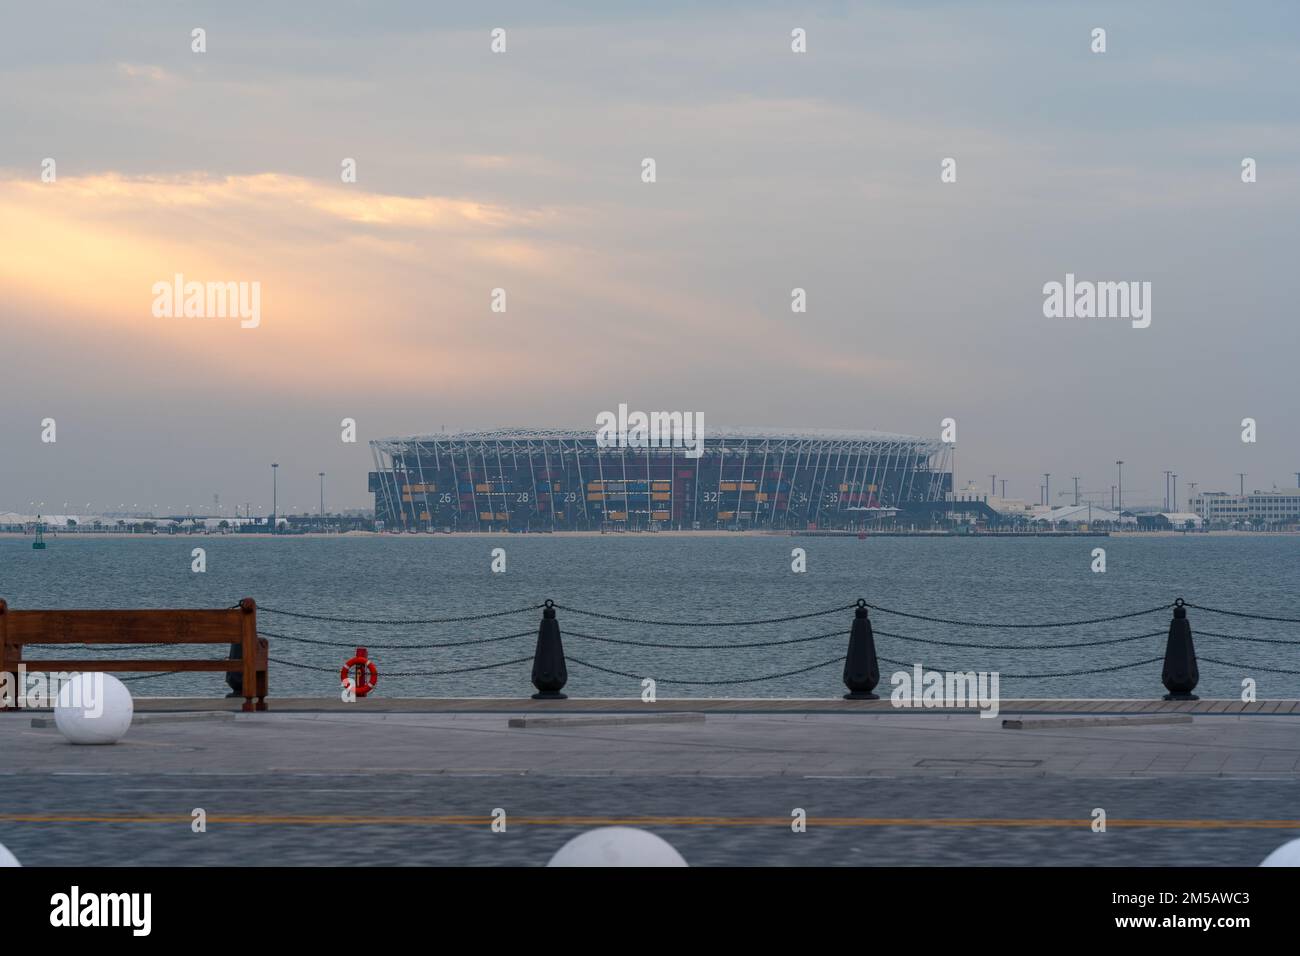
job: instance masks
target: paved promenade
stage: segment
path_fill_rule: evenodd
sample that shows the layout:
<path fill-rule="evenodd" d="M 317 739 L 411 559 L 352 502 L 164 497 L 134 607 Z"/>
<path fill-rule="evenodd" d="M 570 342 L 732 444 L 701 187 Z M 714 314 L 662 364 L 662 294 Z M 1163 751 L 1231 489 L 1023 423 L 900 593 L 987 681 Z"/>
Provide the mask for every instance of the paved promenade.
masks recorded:
<path fill-rule="evenodd" d="M 1278 844 L 1300 836 L 1300 719 L 1294 702 L 1242 715 L 1213 710 L 1221 702 L 1203 701 L 1189 716 L 1159 702 L 1052 702 L 1052 707 L 1006 702 L 996 720 L 965 713 L 909 712 L 828 701 L 432 701 L 374 700 L 354 705 L 273 699 L 270 713 L 234 714 L 230 701 L 138 701 L 137 722 L 120 745 L 76 748 L 65 743 L 46 713 L 0 713 L 0 840 L 27 863 L 298 863 L 541 864 L 569 837 L 591 826 L 625 821 L 664 834 L 692 863 L 709 864 L 1255 864 Z M 1097 725 L 1096 717 L 1160 714 L 1172 721 Z M 209 832 L 192 834 L 189 815 L 198 806 L 209 814 Z M 795 807 L 807 811 L 808 831 L 795 834 L 788 825 Z M 492 833 L 489 819 L 497 807 L 507 811 L 507 833 Z M 1089 825 L 1098 806 L 1108 814 L 1107 833 L 1094 833 Z M 1017 713 L 1033 716 L 1024 729 L 1003 728 Z"/>
<path fill-rule="evenodd" d="M 349 705 L 336 698 L 268 698 L 272 712 L 405 713 L 659 713 L 687 711 L 705 713 L 774 714 L 789 713 L 907 715 L 917 711 L 893 707 L 887 695 L 878 700 L 847 701 L 840 698 L 792 699 L 752 698 L 697 698 L 663 699 L 651 704 L 628 698 L 575 698 L 567 700 L 548 700 L 484 698 L 365 698 Z M 1300 700 L 1277 700 L 1246 703 L 1234 699 L 1185 701 L 1119 699 L 1032 699 L 1000 701 L 1001 714 L 1155 714 L 1176 713 L 1199 714 L 1300 714 Z M 238 711 L 243 700 L 212 698 L 143 698 L 136 701 L 137 712 Z M 976 714 L 973 708 L 947 708 L 945 714 Z"/>

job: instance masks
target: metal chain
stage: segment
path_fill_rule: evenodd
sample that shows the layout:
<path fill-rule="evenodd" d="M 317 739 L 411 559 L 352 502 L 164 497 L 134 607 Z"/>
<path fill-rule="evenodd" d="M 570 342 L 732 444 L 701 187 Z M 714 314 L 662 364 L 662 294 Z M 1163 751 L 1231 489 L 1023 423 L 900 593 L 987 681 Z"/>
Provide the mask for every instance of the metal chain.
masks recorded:
<path fill-rule="evenodd" d="M 439 676 L 472 672 L 519 664 L 533 661 L 533 654 L 519 658 L 488 664 L 433 671 L 385 672 L 388 677 L 408 677 Z"/>
<path fill-rule="evenodd" d="M 1168 604 L 1132 612 L 1082 620 L 1040 623 L 976 622 L 936 617 L 891 609 L 859 600 L 852 604 L 804 614 L 752 620 L 687 622 L 628 617 L 546 602 L 542 605 L 457 617 L 401 620 L 349 618 L 263 608 L 266 613 L 307 620 L 354 624 L 411 625 L 462 623 L 511 616 L 550 607 L 581 616 L 653 627 L 734 627 L 773 624 L 810 619 L 864 607 L 886 614 L 948 626 L 1002 629 L 1042 629 L 1076 627 L 1130 619 L 1168 610 Z M 739 649 L 793 645 L 846 636 L 844 628 L 807 637 L 735 643 L 680 644 L 613 638 L 566 630 L 567 637 L 618 645 L 672 650 Z M 1044 645 L 985 644 L 939 640 L 876 630 L 878 636 L 910 642 L 957 648 L 1030 651 L 1094 647 L 1125 643 L 1162 636 L 1163 629 L 1127 637 Z M 828 660 L 785 672 L 745 678 L 704 680 L 662 678 L 662 683 L 698 686 L 718 686 L 754 683 L 791 677 L 841 662 L 844 658 L 838 655 Z M 532 630 L 507 635 L 448 642 L 366 645 L 380 650 L 443 649 L 495 643 L 532 636 Z M 1162 662 L 1162 656 L 1135 662 L 1066 672 L 1024 674 L 999 672 L 1001 676 L 1017 680 L 1081 676 L 1122 670 Z M 531 655 L 510 660 L 435 671 L 386 671 L 386 677 L 435 677 L 493 669 L 527 663 L 533 659 Z M 355 647 L 355 642 L 330 641 L 259 631 L 266 638 L 325 647 Z M 1300 619 L 1236 612 L 1187 603 L 1187 607 L 1218 614 L 1264 621 L 1300 623 Z M 1297 640 L 1251 637 L 1203 631 L 1199 635 L 1222 640 L 1291 645 L 1300 644 Z M 638 679 L 646 675 L 601 666 L 580 658 L 568 657 L 574 664 L 615 676 Z M 269 657 L 275 664 L 333 674 L 336 669 Z M 175 675 L 179 670 L 121 678 L 126 682 Z M 1250 670 L 1250 666 L 1200 656 L 1207 663 Z M 1296 675 L 1299 671 L 1253 665 L 1254 670 Z M 879 657 L 880 662 L 909 668 L 913 663 Z M 112 653 L 135 649 L 94 647 Z"/>
<path fill-rule="evenodd" d="M 620 645 L 682 650 L 749 648 L 788 645 L 809 642 L 834 637 L 845 637 L 848 633 L 842 629 L 808 637 L 759 642 L 712 644 L 672 644 L 618 639 L 598 636 L 568 630 L 564 630 L 563 637 L 573 637 Z"/>
<path fill-rule="evenodd" d="M 1222 634 L 1204 631 L 1197 631 L 1194 635 L 1194 637 L 1206 636 L 1226 640 L 1288 645 L 1295 645 L 1300 644 L 1300 641 L 1283 639 L 1274 639 Z"/>
<path fill-rule="evenodd" d="M 820 611 L 782 617 L 762 619 L 733 621 L 701 621 L 697 622 L 667 621 L 619 616 L 586 610 L 565 605 L 555 604 L 555 608 L 569 613 L 625 623 L 630 623 L 662 627 L 724 627 L 747 626 L 789 622 L 823 616 L 852 609 L 856 604 L 836 607 Z"/>
<path fill-rule="evenodd" d="M 795 670 L 781 673 L 748 678 L 725 680 L 692 680 L 665 678 L 654 678 L 658 683 L 703 686 L 711 686 L 752 683 L 783 678 L 800 674 L 833 664 L 843 662 L 843 656 L 837 656 L 831 659 Z M 584 660 L 569 656 L 567 660 L 597 671 L 628 678 L 641 679 L 648 675 L 619 671 L 593 664 Z"/>
<path fill-rule="evenodd" d="M 314 671 L 336 673 L 338 669 L 331 667 L 325 667 L 294 662 L 268 656 L 268 661 L 286 666 L 294 667 L 300 669 L 310 670 Z"/>
<path fill-rule="evenodd" d="M 335 616 L 317 615 L 259 606 L 258 610 L 267 613 L 296 618 L 337 623 L 395 625 L 422 625 L 469 622 L 520 614 L 540 609 L 544 605 L 533 605 L 523 608 L 472 615 L 443 618 L 401 620 L 397 619 L 360 619 Z"/>
<path fill-rule="evenodd" d="M 881 613 L 954 626 L 1019 629 L 1072 627 L 1111 622 L 1155 613 L 1170 608 L 1167 604 L 1133 612 L 1072 621 L 1035 623 L 988 622 L 964 621 L 900 611 L 860 600 L 852 604 L 801 614 L 759 619 L 727 621 L 669 621 L 618 615 L 548 602 L 556 609 L 579 615 L 619 622 L 661 627 L 723 627 L 754 626 L 803 620 L 846 611 L 858 606 L 865 606 Z M 308 620 L 339 623 L 392 625 L 403 626 L 470 622 L 520 614 L 540 609 L 548 605 L 543 604 L 514 609 L 455 617 L 420 619 L 368 619 L 314 614 L 264 607 L 259 609 L 267 613 Z M 1281 618 L 1224 611 L 1188 604 L 1187 606 L 1220 613 L 1266 620 L 1294 622 L 1300 623 L 1300 619 Z"/>
<path fill-rule="evenodd" d="M 124 677 L 117 678 L 123 682 L 130 682 L 168 676 L 173 676 L 185 672 L 179 671 L 167 671 L 158 673 L 137 675 L 138 676 Z"/>
<path fill-rule="evenodd" d="M 1250 619 L 1289 623 L 1300 623 L 1300 618 L 1293 618 L 1263 615 L 1243 612 L 1226 610 L 1188 603 L 1187 607 L 1216 614 Z"/>
<path fill-rule="evenodd" d="M 1245 665 L 1197 655 L 1198 662 L 1207 662 L 1227 667 L 1238 668 L 1248 672 L 1253 670 L 1292 675 L 1300 675 L 1300 671 L 1294 670 L 1267 667 L 1259 665 Z"/>
<path fill-rule="evenodd" d="M 535 631 L 531 630 L 508 635 L 455 642 L 448 642 L 421 644 L 387 644 L 365 643 L 366 648 L 385 649 L 430 649 L 451 648 L 485 644 L 531 636 L 535 636 Z M 348 642 L 326 641 L 273 633 L 259 630 L 259 636 L 298 643 L 334 647 L 356 647 L 358 642 Z"/>
<path fill-rule="evenodd" d="M 960 642 L 953 642 L 903 635 L 876 629 L 873 634 L 907 641 L 954 647 L 982 649 L 1013 650 L 1048 650 L 1060 648 L 1075 648 L 1118 644 L 1165 635 L 1165 630 L 1160 630 L 1126 637 L 1085 642 L 1078 642 L 1043 645 L 984 644 Z"/>
<path fill-rule="evenodd" d="M 999 677 L 1019 679 L 1048 678 L 1085 675 L 1119 670 L 1146 665 L 1163 661 L 1163 657 L 1156 657 L 1145 660 L 1113 666 L 1068 672 L 1032 674 L 1021 674 L 998 672 Z M 916 666 L 916 661 L 911 663 L 881 657 L 877 659 L 898 666 L 909 667 Z M 936 665 L 929 669 L 958 673 L 949 668 L 943 668 Z"/>
<path fill-rule="evenodd" d="M 1128 613 L 1075 621 L 1036 623 L 975 622 L 941 618 L 899 611 L 868 603 L 866 606 L 882 613 L 936 623 L 966 627 L 1008 629 L 1057 628 L 1080 626 L 1110 622 L 1142 616 L 1169 609 L 1171 605 L 1167 604 Z"/>
<path fill-rule="evenodd" d="M 489 664 L 435 671 L 411 671 L 405 672 L 383 671 L 380 676 L 391 678 L 410 677 L 439 676 L 491 669 L 532 661 L 532 655 L 520 658 Z M 335 668 L 302 664 L 281 659 L 268 657 L 269 661 L 282 665 L 321 672 L 337 672 Z"/>

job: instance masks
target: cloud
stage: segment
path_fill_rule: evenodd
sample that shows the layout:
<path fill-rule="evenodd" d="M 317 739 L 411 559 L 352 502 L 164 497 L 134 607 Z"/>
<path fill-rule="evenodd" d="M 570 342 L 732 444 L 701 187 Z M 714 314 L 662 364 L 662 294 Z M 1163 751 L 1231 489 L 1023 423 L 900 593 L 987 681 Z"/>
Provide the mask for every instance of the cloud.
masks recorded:
<path fill-rule="evenodd" d="M 136 64 L 120 62 L 115 65 L 118 74 L 132 79 L 142 79 L 157 83 L 161 83 L 173 79 L 165 70 L 158 66 L 146 64 Z"/>
<path fill-rule="evenodd" d="M 95 343 L 97 353 L 153 364 L 165 378 L 178 350 L 193 354 L 182 376 L 189 388 L 218 387 L 234 367 L 272 391 L 343 378 L 360 386 L 389 382 L 469 383 L 486 363 L 510 363 L 490 336 L 468 336 L 469 314 L 486 323 L 489 290 L 502 281 L 490 274 L 504 266 L 546 270 L 548 258 L 544 243 L 517 232 L 549 214 L 448 197 L 387 195 L 285 175 L 132 177 L 107 173 L 46 182 L 10 177 L 0 179 L 0 217 L 7 225 L 0 242 L 0 286 L 7 300 L 44 316 L 39 341 L 74 340 Z M 179 273 L 196 282 L 260 282 L 262 291 L 262 327 L 249 331 L 222 319 L 156 319 L 151 314 L 152 286 Z"/>
<path fill-rule="evenodd" d="M 8 226 L 0 240 L 0 290 L 13 309 L 42 317 L 39 329 L 17 323 L 15 334 L 36 364 L 53 360 L 78 369 L 79 380 L 124 393 L 162 381 L 201 395 L 224 392 L 236 375 L 243 389 L 300 397 L 314 389 L 380 391 L 394 400 L 449 398 L 493 382 L 503 405 L 515 401 L 540 362 L 554 375 L 551 394 L 589 405 L 592 382 L 605 377 L 609 387 L 629 387 L 627 375 L 610 356 L 648 353 L 673 357 L 671 374 L 681 380 L 735 364 L 737 373 L 771 362 L 762 345 L 789 329 L 716 290 L 670 274 L 679 266 L 620 241 L 617 208 L 521 207 L 450 196 L 399 196 L 277 173 L 216 177 L 199 173 L 146 177 L 109 173 L 62 177 L 50 184 L 11 175 L 0 178 L 0 217 Z M 152 315 L 153 286 L 179 274 L 187 281 L 260 283 L 260 327 L 243 330 L 236 319 L 157 318 Z M 834 374 L 844 366 L 818 360 L 811 345 L 799 342 L 786 349 L 780 360 Z M 118 371 L 124 361 L 150 370 L 148 378 L 123 381 Z M 490 312 L 490 296 L 496 287 L 507 290 L 507 313 Z M 61 347 L 69 341 L 89 347 L 81 358 Z M 657 377 L 647 365 L 638 374 Z"/>

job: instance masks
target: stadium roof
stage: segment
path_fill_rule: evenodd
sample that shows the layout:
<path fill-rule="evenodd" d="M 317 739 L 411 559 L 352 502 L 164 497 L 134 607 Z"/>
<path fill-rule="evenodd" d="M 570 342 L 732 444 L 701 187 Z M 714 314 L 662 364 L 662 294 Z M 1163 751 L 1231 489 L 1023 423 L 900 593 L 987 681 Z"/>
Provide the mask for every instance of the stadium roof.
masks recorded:
<path fill-rule="evenodd" d="M 704 433 L 705 440 L 734 439 L 877 441 L 919 443 L 938 443 L 936 439 L 873 430 L 807 429 L 713 426 L 705 426 Z M 597 427 L 593 426 L 586 428 L 500 428 L 485 430 L 470 430 L 378 439 L 378 443 L 394 443 L 432 441 L 485 441 L 528 440 L 569 441 L 594 439 Z"/>

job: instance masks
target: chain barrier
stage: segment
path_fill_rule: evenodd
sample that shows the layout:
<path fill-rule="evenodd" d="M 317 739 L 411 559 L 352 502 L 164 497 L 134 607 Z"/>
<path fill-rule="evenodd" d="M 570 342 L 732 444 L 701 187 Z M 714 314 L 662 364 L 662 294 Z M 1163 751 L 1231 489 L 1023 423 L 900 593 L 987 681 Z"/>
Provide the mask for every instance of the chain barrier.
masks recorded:
<path fill-rule="evenodd" d="M 390 625 L 397 626 L 461 623 L 491 619 L 531 612 L 540 609 L 544 605 L 534 605 L 522 608 L 455 617 L 422 619 L 373 619 L 349 618 L 337 616 L 317 615 L 259 606 L 258 611 L 292 618 L 337 623 Z"/>
<path fill-rule="evenodd" d="M 174 676 L 179 673 L 183 673 L 180 671 L 165 671 L 163 672 L 137 675 L 128 677 L 122 677 L 118 678 L 122 683 L 151 679 L 168 676 Z"/>
<path fill-rule="evenodd" d="M 1226 667 L 1238 668 L 1244 670 L 1255 670 L 1292 675 L 1300 675 L 1300 671 L 1279 668 L 1275 668 L 1258 665 L 1247 665 L 1215 659 L 1198 655 L 1198 660 L 1212 663 Z"/>
<path fill-rule="evenodd" d="M 626 617 L 581 609 L 566 605 L 552 604 L 557 609 L 569 613 L 613 621 L 662 627 L 722 627 L 751 626 L 780 623 L 808 619 L 846 611 L 857 605 L 853 604 L 835 607 L 820 611 L 774 618 L 732 621 L 707 621 L 691 622 L 667 621 L 639 618 Z"/>
<path fill-rule="evenodd" d="M 565 630 L 565 636 L 620 645 L 646 647 L 660 649 L 674 649 L 683 650 L 751 648 L 789 645 L 803 643 L 835 637 L 845 637 L 845 629 L 837 630 L 807 637 L 758 642 L 707 644 L 672 644 L 611 638 L 587 634 L 570 630 Z"/>
<path fill-rule="evenodd" d="M 748 678 L 717 680 L 693 680 L 655 677 L 656 683 L 689 685 L 696 686 L 715 686 L 753 683 L 793 676 L 838 663 L 842 663 L 844 659 L 841 654 L 831 659 L 805 667 L 781 673 Z M 568 655 L 567 660 L 597 671 L 632 679 L 643 679 L 646 675 L 620 671 L 597 665 Z"/>
<path fill-rule="evenodd" d="M 384 676 L 388 678 L 439 676 L 485 670 L 513 665 L 532 661 L 533 657 L 529 656 L 488 664 L 434 671 L 412 671 L 402 672 L 384 670 Z M 289 661 L 268 656 L 269 661 L 286 666 L 315 671 L 337 673 L 337 667 L 322 667 Z"/>
<path fill-rule="evenodd" d="M 619 615 L 550 602 L 517 608 L 471 615 L 438 618 L 386 619 L 356 618 L 316 614 L 259 606 L 260 612 L 307 620 L 337 623 L 406 626 L 472 622 L 528 613 L 550 606 L 567 613 L 624 623 L 663 627 L 722 627 L 753 626 L 791 622 L 840 613 L 858 606 L 863 606 L 880 613 L 944 625 L 993 629 L 1050 629 L 1093 625 L 1129 619 L 1168 610 L 1172 606 L 1167 603 L 1136 611 L 1085 619 L 1051 622 L 1004 622 L 966 621 L 902 611 L 858 599 L 859 602 L 807 613 L 759 619 L 720 621 L 671 621 Z M 1300 618 L 1263 615 L 1185 603 L 1186 607 L 1217 614 L 1257 620 L 1285 623 L 1300 623 Z M 451 644 L 437 645 L 410 645 L 411 646 L 456 646 Z M 739 645 L 715 645 L 721 647 Z"/>
<path fill-rule="evenodd" d="M 259 607 L 264 612 L 302 620 L 346 624 L 405 626 L 479 622 L 544 610 L 542 631 L 560 637 L 554 618 L 556 611 L 645 628 L 713 628 L 770 625 L 815 619 L 856 609 L 864 622 L 867 609 L 883 614 L 944 626 L 1010 630 L 1070 628 L 1112 623 L 1175 610 L 1175 624 L 1184 607 L 1216 614 L 1266 622 L 1300 623 L 1300 619 L 1225 610 L 1177 601 L 1130 612 L 1076 620 L 1049 622 L 1007 622 L 967 621 L 903 611 L 858 599 L 854 603 L 801 614 L 745 620 L 705 621 L 674 621 L 618 615 L 564 605 L 548 600 L 539 605 L 456 617 L 416 619 L 385 619 L 351 618 Z M 606 636 L 566 630 L 563 637 L 620 646 L 665 650 L 733 650 L 800 645 L 849 636 L 847 627 L 808 636 L 729 643 L 677 643 Z M 867 621 L 867 634 L 904 642 L 963 649 L 1032 652 L 1120 645 L 1165 636 L 1165 629 L 1122 637 L 1044 644 L 979 643 L 946 640 L 872 629 Z M 750 684 L 788 678 L 844 662 L 844 654 L 796 669 L 757 676 L 706 680 L 656 676 L 657 683 L 704 687 Z M 532 629 L 504 635 L 452 641 L 412 643 L 366 643 L 369 648 L 381 650 L 441 650 L 492 644 L 537 636 L 540 655 L 544 636 Z M 998 673 L 1004 678 L 1029 680 L 1096 675 L 1152 665 L 1168 658 L 1153 657 L 1137 661 L 1068 671 L 1037 673 Z M 496 669 L 538 661 L 536 654 L 497 662 L 444 669 L 385 672 L 390 677 L 437 677 Z M 1300 640 L 1199 631 L 1199 637 L 1224 641 L 1298 646 Z M 355 641 L 335 641 L 258 630 L 261 637 L 305 645 L 336 648 L 355 646 Z M 592 671 L 638 680 L 646 676 L 570 656 L 566 660 Z M 1300 670 L 1240 664 L 1202 656 L 1200 660 L 1220 666 L 1300 676 Z M 338 669 L 272 657 L 267 659 L 281 666 L 332 674 Z M 877 657 L 880 662 L 908 669 L 916 663 Z M 177 671 L 123 678 L 130 681 L 166 676 Z M 561 668 L 565 658 L 561 650 L 558 657 Z M 931 664 L 929 670 L 946 670 Z"/>
<path fill-rule="evenodd" d="M 1274 638 L 1263 638 L 1224 634 L 1212 632 L 1198 631 L 1198 636 L 1206 636 L 1224 640 L 1287 645 L 1300 645 L 1300 641 Z"/>
<path fill-rule="evenodd" d="M 865 602 L 867 608 L 886 614 L 953 626 L 1002 629 L 1045 629 L 1081 626 L 1118 621 L 1169 610 L 1171 604 L 1164 604 L 1143 610 L 1108 616 L 1074 621 L 1037 623 L 982 622 L 964 621 L 935 617 L 900 611 Z"/>
<path fill-rule="evenodd" d="M 472 639 L 464 641 L 415 644 L 393 644 L 367 643 L 366 647 L 385 650 L 398 649 L 443 649 L 479 645 L 532 636 L 537 633 L 533 630 L 486 638 Z M 333 647 L 356 647 L 356 642 L 327 641 L 273 633 L 258 629 L 259 636 L 297 643 Z"/>
<path fill-rule="evenodd" d="M 969 649 L 1034 651 L 1105 646 L 1164 636 L 1164 629 L 1123 637 L 1088 641 L 1045 644 L 1005 644 L 946 641 L 876 629 L 874 635 L 910 642 Z M 610 638 L 566 629 L 565 636 L 611 644 L 659 649 L 686 650 L 742 649 L 792 645 L 845 636 L 845 628 L 810 636 L 766 641 L 727 643 L 683 644 Z M 535 636 L 536 632 L 531 630 L 463 641 L 418 643 L 367 643 L 368 647 L 385 650 L 422 649 L 446 649 L 482 645 Z M 1293 646 L 1300 646 L 1300 640 L 1256 637 L 1198 630 L 1197 635 L 1221 640 Z M 355 646 L 356 641 L 328 641 L 259 630 L 258 636 L 302 644 L 339 648 Z M 108 647 L 101 645 L 60 645 L 65 647 L 92 650 L 107 653 L 139 652 L 137 647 Z"/>
<path fill-rule="evenodd" d="M 944 646 L 964 648 L 1003 650 L 1049 650 L 1099 646 L 1123 643 L 1165 635 L 1165 630 L 1160 630 L 1122 638 L 1104 639 L 1095 641 L 1037 645 L 989 644 L 944 641 L 894 633 L 873 628 L 875 635 L 907 641 Z"/>
<path fill-rule="evenodd" d="M 1293 618 L 1263 615 L 1215 608 L 1188 603 L 1187 607 L 1211 613 L 1228 616 L 1266 621 L 1286 623 L 1300 623 L 1300 618 Z"/>
<path fill-rule="evenodd" d="M 1122 670 L 1163 661 L 1163 656 L 1119 665 L 1067 672 L 1032 674 L 1020 674 L 998 671 L 999 678 L 1026 679 L 1049 678 L 1087 675 Z M 883 657 L 877 659 L 897 666 L 908 667 L 916 666 L 915 662 L 908 663 Z M 955 673 L 954 669 L 930 665 L 927 670 L 945 671 Z"/>

